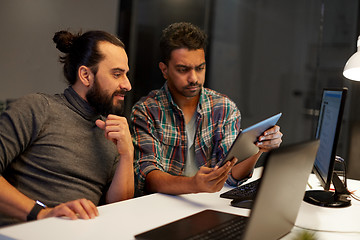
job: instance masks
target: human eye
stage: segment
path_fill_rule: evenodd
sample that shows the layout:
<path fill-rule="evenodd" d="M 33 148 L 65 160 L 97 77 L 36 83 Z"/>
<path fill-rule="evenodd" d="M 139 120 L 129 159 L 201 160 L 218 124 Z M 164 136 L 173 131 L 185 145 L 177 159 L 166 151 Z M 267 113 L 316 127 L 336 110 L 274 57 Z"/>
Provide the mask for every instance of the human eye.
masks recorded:
<path fill-rule="evenodd" d="M 178 68 L 177 66 L 177 71 L 180 73 L 185 73 L 189 71 L 191 69 L 189 67 L 183 66 L 179 66 Z"/>
<path fill-rule="evenodd" d="M 114 73 L 114 77 L 117 78 L 121 76 L 122 75 L 118 73 Z"/>
<path fill-rule="evenodd" d="M 205 68 L 205 64 L 202 64 L 202 65 L 195 67 L 195 70 L 198 72 L 200 72 L 204 70 Z"/>
<path fill-rule="evenodd" d="M 120 78 L 123 74 L 124 76 L 124 71 L 116 70 L 118 71 L 114 71 L 113 74 L 114 78 Z"/>

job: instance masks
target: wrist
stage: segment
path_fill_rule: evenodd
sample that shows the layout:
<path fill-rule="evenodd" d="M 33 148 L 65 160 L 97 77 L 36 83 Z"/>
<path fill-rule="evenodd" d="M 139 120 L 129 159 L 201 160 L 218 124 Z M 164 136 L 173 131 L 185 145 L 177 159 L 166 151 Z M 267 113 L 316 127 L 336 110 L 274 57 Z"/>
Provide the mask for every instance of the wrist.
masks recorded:
<path fill-rule="evenodd" d="M 53 209 L 51 208 L 47 207 L 41 210 L 40 211 L 37 216 L 37 220 L 43 219 L 47 217 L 48 217 L 48 213 Z"/>
<path fill-rule="evenodd" d="M 188 186 L 188 187 L 190 191 L 190 193 L 198 193 L 200 192 L 198 188 L 198 182 L 197 184 L 196 174 L 195 176 L 189 177 Z"/>
<path fill-rule="evenodd" d="M 123 161 L 126 160 L 124 161 L 129 161 L 133 162 L 134 158 L 134 151 L 129 151 L 125 153 L 121 153 L 119 156 L 119 160 Z"/>
<path fill-rule="evenodd" d="M 39 212 L 47 207 L 46 206 L 46 205 L 41 202 L 37 200 L 36 200 L 34 205 L 33 207 L 27 216 L 27 221 L 37 220 Z"/>

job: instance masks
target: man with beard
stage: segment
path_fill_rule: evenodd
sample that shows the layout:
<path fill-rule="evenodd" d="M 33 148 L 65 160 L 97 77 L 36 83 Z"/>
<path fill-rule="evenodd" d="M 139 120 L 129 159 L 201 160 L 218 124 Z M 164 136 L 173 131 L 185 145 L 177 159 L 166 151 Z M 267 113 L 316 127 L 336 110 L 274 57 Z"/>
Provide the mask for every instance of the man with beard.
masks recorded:
<path fill-rule="evenodd" d="M 257 154 L 239 163 L 235 158 L 221 167 L 216 166 L 218 162 L 224 158 L 240 130 L 240 113 L 235 104 L 227 97 L 212 90 L 203 87 L 205 79 L 205 63 L 206 34 L 197 27 L 189 23 L 180 22 L 172 24 L 163 30 L 160 42 L 161 60 L 159 67 L 164 77 L 167 81 L 161 89 L 150 92 L 148 96 L 141 99 L 133 108 L 131 117 L 132 121 L 135 150 L 134 164 L 137 184 L 140 194 L 152 192 L 160 192 L 170 194 L 176 194 L 206 192 L 215 192 L 220 190 L 226 181 L 231 185 L 236 185 L 241 183 L 249 177 L 261 153 L 279 147 L 282 141 L 282 134 L 278 125 L 264 132 L 257 144 L 260 150 Z"/>
<path fill-rule="evenodd" d="M 65 31 L 55 33 L 53 40 L 60 51 L 65 54 L 59 58 L 64 65 L 64 74 L 69 84 L 63 94 L 50 95 L 44 94 L 31 94 L 21 98 L 9 105 L 6 111 L 0 115 L 0 225 L 4 225 L 55 216 L 62 216 L 72 219 L 92 219 L 98 215 L 96 205 L 124 200 L 133 197 L 134 192 L 133 157 L 134 150 L 128 125 L 126 118 L 119 116 L 122 110 L 125 93 L 131 90 L 131 85 L 126 75 L 129 70 L 127 56 L 122 42 L 111 34 L 101 31 L 92 31 L 76 34 Z"/>

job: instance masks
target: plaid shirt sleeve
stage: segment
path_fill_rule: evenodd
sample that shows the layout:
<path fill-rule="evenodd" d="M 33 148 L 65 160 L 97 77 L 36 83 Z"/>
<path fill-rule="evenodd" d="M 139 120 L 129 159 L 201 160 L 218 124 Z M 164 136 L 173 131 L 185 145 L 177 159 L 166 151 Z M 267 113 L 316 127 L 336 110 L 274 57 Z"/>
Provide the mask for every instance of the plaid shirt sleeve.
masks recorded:
<path fill-rule="evenodd" d="M 131 117 L 133 141 L 135 150 L 134 160 L 135 182 L 137 185 L 137 190 L 140 191 L 139 194 L 144 194 L 145 190 L 144 191 L 145 179 L 147 174 L 154 170 L 160 169 L 163 170 L 160 159 L 161 157 L 161 151 L 160 144 L 156 136 L 154 135 L 155 131 L 154 127 L 153 120 L 147 113 L 144 109 L 144 105 L 135 105 L 133 109 Z"/>
<path fill-rule="evenodd" d="M 224 119 L 225 123 L 223 127 L 223 139 L 221 140 L 219 145 L 221 150 L 221 159 L 225 158 L 231 146 L 235 140 L 238 134 L 241 130 L 240 126 L 241 124 L 241 116 L 240 112 L 236 106 L 235 104 L 230 101 L 229 105 L 228 106 L 229 113 L 226 119 Z M 240 185 L 245 182 L 252 176 L 252 171 L 250 174 L 242 179 L 236 180 L 229 172 L 228 180 L 227 178 L 227 183 L 231 186 L 236 186 Z"/>

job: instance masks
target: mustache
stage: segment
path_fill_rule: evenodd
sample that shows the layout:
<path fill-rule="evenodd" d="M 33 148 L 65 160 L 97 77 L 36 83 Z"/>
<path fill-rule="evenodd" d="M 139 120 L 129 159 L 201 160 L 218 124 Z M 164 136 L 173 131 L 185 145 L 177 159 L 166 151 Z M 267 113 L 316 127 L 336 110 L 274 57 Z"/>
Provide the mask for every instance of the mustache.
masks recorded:
<path fill-rule="evenodd" d="M 186 86 L 186 88 L 191 87 L 197 87 L 195 86 L 200 87 L 203 86 L 197 82 L 193 83 L 191 83 Z"/>
<path fill-rule="evenodd" d="M 120 96 L 125 97 L 128 91 L 121 89 L 123 90 L 118 90 L 113 93 L 112 96 Z"/>

